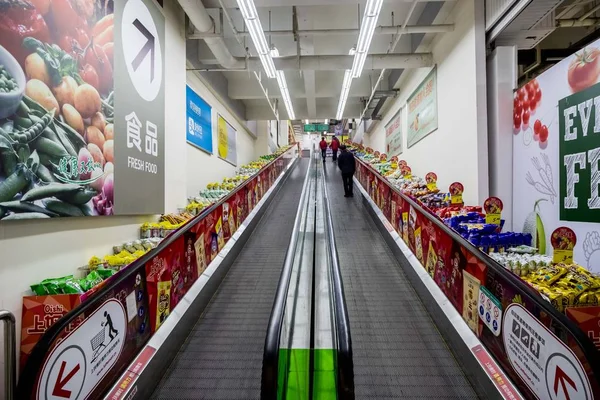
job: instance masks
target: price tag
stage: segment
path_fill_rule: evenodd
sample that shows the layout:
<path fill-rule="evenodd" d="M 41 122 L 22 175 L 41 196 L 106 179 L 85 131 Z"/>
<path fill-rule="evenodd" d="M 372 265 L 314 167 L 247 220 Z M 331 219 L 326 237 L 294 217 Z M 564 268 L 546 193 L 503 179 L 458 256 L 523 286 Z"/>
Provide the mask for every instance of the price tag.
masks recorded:
<path fill-rule="evenodd" d="M 396 162 L 392 162 L 391 164 L 391 168 L 393 169 L 397 169 L 398 168 L 398 164 Z"/>
<path fill-rule="evenodd" d="M 433 191 L 437 190 L 437 175 L 432 172 L 428 172 L 425 177 L 426 183 L 428 190 Z"/>
<path fill-rule="evenodd" d="M 455 205 L 463 203 L 462 194 L 458 194 L 454 195 L 451 195 L 451 204 Z"/>
<path fill-rule="evenodd" d="M 487 225 L 488 224 L 500 225 L 501 221 L 501 214 L 486 214 L 485 220 Z"/>
<path fill-rule="evenodd" d="M 567 227 L 559 227 L 552 232 L 551 239 L 551 243 L 554 250 L 553 253 L 553 262 L 558 263 L 573 264 L 573 251 L 577 241 L 576 235 L 574 231 Z"/>
<path fill-rule="evenodd" d="M 404 179 L 409 180 L 413 179 L 412 178 L 412 171 L 410 167 L 406 165 L 402 166 L 401 167 L 401 171 L 404 178 Z"/>
<path fill-rule="evenodd" d="M 503 209 L 503 202 L 497 197 L 489 197 L 484 201 L 483 208 L 486 213 L 486 217 L 485 219 L 487 224 L 491 224 L 500 225 L 501 221 L 501 213 Z"/>
<path fill-rule="evenodd" d="M 572 264 L 573 262 L 573 250 L 568 250 L 554 249 L 553 254 L 553 262 L 556 263 Z"/>
<path fill-rule="evenodd" d="M 452 205 L 458 205 L 463 204 L 463 200 L 462 196 L 464 192 L 464 186 L 459 182 L 455 182 L 450 185 L 449 190 Z"/>

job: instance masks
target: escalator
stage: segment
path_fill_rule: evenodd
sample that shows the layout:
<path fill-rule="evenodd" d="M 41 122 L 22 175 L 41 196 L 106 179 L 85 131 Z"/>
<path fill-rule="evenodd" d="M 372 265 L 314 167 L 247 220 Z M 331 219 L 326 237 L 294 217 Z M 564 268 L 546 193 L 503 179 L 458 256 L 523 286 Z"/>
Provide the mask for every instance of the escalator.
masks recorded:
<path fill-rule="evenodd" d="M 261 372 L 266 331 L 279 278 L 294 225 L 294 221 L 309 162 L 308 158 L 302 158 L 296 165 L 276 195 L 200 318 L 195 325 L 153 394 L 152 399 L 194 398 L 227 399 L 259 399 L 261 390 Z"/>
<path fill-rule="evenodd" d="M 352 335 L 352 346 L 354 366 L 354 390 L 357 399 L 372 398 L 382 399 L 405 398 L 474 399 L 478 396 L 441 335 L 433 321 L 368 212 L 355 185 L 355 198 L 344 198 L 341 175 L 336 164 L 327 162 L 325 166 L 326 185 L 330 198 L 332 217 Z"/>

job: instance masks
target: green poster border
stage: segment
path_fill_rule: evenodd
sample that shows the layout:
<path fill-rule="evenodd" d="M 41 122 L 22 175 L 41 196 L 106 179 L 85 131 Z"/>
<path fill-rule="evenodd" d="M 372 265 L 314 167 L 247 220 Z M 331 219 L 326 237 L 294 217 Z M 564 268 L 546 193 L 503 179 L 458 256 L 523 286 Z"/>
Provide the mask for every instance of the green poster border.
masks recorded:
<path fill-rule="evenodd" d="M 421 82 L 408 98 L 406 102 L 407 111 L 406 124 L 407 149 L 409 149 L 415 145 L 423 139 L 428 136 L 435 131 L 439 129 L 438 87 L 437 70 L 437 64 Z M 435 87 L 435 102 L 436 122 L 437 120 L 436 126 L 412 143 L 410 141 L 410 131 L 408 128 L 410 119 L 409 118 L 410 110 L 409 112 L 408 106 L 410 102 L 415 96 L 423 87 L 425 83 L 432 75 L 435 75 L 434 85 Z"/>

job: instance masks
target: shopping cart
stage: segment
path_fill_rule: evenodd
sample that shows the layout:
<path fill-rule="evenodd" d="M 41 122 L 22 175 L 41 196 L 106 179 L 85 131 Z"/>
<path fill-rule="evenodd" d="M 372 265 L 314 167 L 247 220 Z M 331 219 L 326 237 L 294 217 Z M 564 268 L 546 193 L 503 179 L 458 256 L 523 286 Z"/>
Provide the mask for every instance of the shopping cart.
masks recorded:
<path fill-rule="evenodd" d="M 94 362 L 100 354 L 103 348 L 107 347 L 104 343 L 105 339 L 105 327 L 103 326 L 100 332 L 93 337 L 90 341 L 93 353 L 91 362 Z"/>

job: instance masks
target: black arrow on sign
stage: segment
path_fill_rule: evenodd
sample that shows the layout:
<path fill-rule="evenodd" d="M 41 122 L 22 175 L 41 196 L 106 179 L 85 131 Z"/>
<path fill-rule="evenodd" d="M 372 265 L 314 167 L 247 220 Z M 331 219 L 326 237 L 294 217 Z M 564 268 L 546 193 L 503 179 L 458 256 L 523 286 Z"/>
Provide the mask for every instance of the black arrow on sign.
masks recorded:
<path fill-rule="evenodd" d="M 146 43 L 132 62 L 132 66 L 135 72 L 148 53 L 150 53 L 151 59 L 151 83 L 154 79 L 154 70 L 155 48 L 154 46 L 155 38 L 138 19 L 134 19 L 133 25 L 148 39 Z"/>

